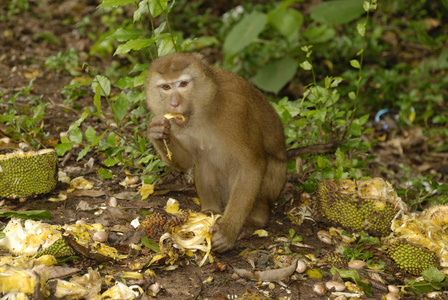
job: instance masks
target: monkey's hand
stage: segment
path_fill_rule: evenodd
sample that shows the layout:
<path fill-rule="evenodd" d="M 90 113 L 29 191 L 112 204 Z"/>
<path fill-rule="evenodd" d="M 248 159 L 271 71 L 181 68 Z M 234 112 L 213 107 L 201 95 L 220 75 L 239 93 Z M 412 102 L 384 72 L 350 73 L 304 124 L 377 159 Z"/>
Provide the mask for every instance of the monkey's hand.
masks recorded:
<path fill-rule="evenodd" d="M 151 119 L 149 126 L 149 136 L 152 141 L 156 141 L 160 143 L 162 143 L 164 139 L 168 145 L 170 141 L 169 137 L 171 126 L 169 120 L 167 119 L 163 116 L 156 116 Z"/>
<path fill-rule="evenodd" d="M 217 252 L 221 253 L 229 250 L 232 249 L 235 243 L 235 239 L 233 239 L 230 237 L 225 235 L 223 231 L 220 227 L 219 224 L 215 224 L 215 225 L 211 227 L 209 231 L 212 236 L 212 249 L 216 252 Z"/>

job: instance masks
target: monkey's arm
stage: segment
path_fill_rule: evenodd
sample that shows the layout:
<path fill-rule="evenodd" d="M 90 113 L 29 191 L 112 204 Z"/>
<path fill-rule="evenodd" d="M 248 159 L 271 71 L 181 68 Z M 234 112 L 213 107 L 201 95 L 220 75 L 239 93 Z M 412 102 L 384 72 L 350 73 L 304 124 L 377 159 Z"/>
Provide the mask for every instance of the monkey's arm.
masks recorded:
<path fill-rule="evenodd" d="M 171 126 L 169 122 L 165 117 L 161 116 L 157 116 L 152 118 L 148 126 L 149 128 L 149 136 L 152 143 L 161 157 L 162 160 L 169 165 L 177 169 L 182 171 L 186 171 L 193 166 L 193 159 L 191 153 L 186 149 L 182 145 L 176 137 L 170 134 L 171 130 Z M 167 156 L 167 152 L 166 145 L 168 145 L 172 155 L 171 160 Z M 164 140 L 167 142 L 165 146 Z"/>

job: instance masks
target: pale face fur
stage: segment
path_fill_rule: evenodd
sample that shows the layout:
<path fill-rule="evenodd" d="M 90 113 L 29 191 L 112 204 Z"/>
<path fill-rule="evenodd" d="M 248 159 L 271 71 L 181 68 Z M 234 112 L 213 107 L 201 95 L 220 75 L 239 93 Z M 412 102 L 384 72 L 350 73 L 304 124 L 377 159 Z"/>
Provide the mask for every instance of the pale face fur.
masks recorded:
<path fill-rule="evenodd" d="M 188 122 L 195 110 L 200 110 L 207 107 L 207 104 L 213 100 L 213 91 L 210 87 L 214 85 L 211 79 L 205 75 L 208 73 L 208 66 L 199 59 L 199 55 L 192 54 L 188 55 L 178 54 L 171 55 L 160 58 L 154 61 L 147 79 L 147 105 L 155 115 L 163 115 L 168 113 L 177 114 L 182 114 Z M 180 124 L 179 120 L 176 121 Z"/>

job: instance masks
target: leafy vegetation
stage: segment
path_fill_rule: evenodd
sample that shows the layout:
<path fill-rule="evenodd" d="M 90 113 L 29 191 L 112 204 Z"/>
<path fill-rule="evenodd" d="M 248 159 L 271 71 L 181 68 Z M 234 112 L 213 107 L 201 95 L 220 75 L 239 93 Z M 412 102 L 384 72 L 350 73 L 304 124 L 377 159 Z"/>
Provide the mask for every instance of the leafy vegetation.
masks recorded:
<path fill-rule="evenodd" d="M 290 153 L 299 153 L 299 159 L 291 159 L 288 170 L 298 178 L 295 182 L 300 189 L 312 192 L 322 178 L 344 179 L 371 176 L 376 153 L 372 150 L 381 140 L 377 136 L 407 135 L 410 128 L 422 128 L 428 149 L 420 154 L 424 159 L 429 152 L 444 155 L 448 149 L 448 112 L 445 101 L 448 83 L 448 51 L 446 47 L 448 28 L 443 16 L 448 12 L 448 2 L 423 0 L 415 2 L 401 0 L 385 2 L 349 0 L 327 1 L 314 7 L 303 1 L 294 0 L 245 2 L 235 7 L 223 3 L 218 13 L 204 1 L 103 0 L 95 12 L 80 19 L 68 18 L 63 22 L 76 24 L 77 34 L 93 43 L 87 52 L 68 49 L 41 59 L 45 69 L 71 76 L 73 80 L 60 91 L 65 98 L 64 109 L 79 114 L 78 120 L 65 128 L 56 147 L 60 157 L 72 151 L 79 161 L 97 153 L 103 166 L 98 172 L 103 179 L 113 178 L 122 170 L 140 175 L 147 184 L 157 182 L 166 168 L 151 147 L 145 133 L 149 115 L 145 108 L 144 86 L 147 69 L 152 59 L 176 51 L 202 51 L 210 56 L 214 64 L 237 73 L 251 81 L 266 94 L 281 117 L 284 126 Z M 47 107 L 52 104 L 33 94 L 35 79 L 31 79 L 18 90 L 0 90 L 0 133 L 36 148 L 51 145 L 45 123 Z M 447 204 L 448 198 L 447 171 L 422 172 L 417 175 L 412 167 L 398 161 L 395 169 L 377 167 L 377 171 L 388 179 L 398 181 L 397 192 L 414 211 L 437 204 Z M 423 274 L 424 282 L 408 280 L 402 288 L 418 294 L 446 287 L 446 277 L 437 270 L 429 269 Z M 359 259 L 380 268 L 382 261 L 372 261 L 373 254 L 366 250 L 365 244 L 380 242 L 362 233 L 357 245 L 343 250 L 348 260 Z M 8 9 L 8 13 L 0 17 L 12 22 L 14 15 L 29 11 L 31 1 L 14 0 L 2 5 Z M 356 271 L 343 271 L 335 268 L 331 271 L 360 284 L 368 295 L 370 286 L 364 286 Z M 48 32 L 32 37 L 56 47 L 61 44 L 62 39 Z M 395 128 L 387 127 L 377 113 L 384 110 L 394 120 Z M 303 239 L 291 228 L 287 234 L 288 246 Z M 87 106 L 80 103 L 87 98 L 93 99 Z M 146 242 L 146 246 L 152 249 L 158 246 Z M 113 62 L 104 65 L 104 59 Z"/>

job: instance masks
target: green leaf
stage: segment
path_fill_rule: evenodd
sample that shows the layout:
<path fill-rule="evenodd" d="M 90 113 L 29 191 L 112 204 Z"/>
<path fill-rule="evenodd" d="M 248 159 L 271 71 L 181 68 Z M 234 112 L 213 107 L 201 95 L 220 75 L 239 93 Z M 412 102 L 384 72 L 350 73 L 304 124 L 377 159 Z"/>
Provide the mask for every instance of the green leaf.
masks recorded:
<path fill-rule="evenodd" d="M 68 132 L 73 131 L 74 129 L 79 127 L 80 125 L 90 114 L 88 111 L 84 111 L 79 119 L 73 123 L 69 126 Z"/>
<path fill-rule="evenodd" d="M 358 60 L 350 60 L 350 62 L 351 66 L 357 69 L 360 69 L 360 64 Z"/>
<path fill-rule="evenodd" d="M 111 167 L 119 163 L 120 161 L 119 159 L 115 158 L 108 158 L 101 163 L 107 167 Z"/>
<path fill-rule="evenodd" d="M 356 93 L 352 91 L 353 92 L 349 92 L 348 97 L 349 95 L 349 98 L 353 100 L 356 99 Z"/>
<path fill-rule="evenodd" d="M 135 39 L 141 36 L 142 34 L 141 30 L 132 29 L 118 28 L 113 34 L 109 35 L 106 39 L 113 39 L 122 42 L 130 40 Z"/>
<path fill-rule="evenodd" d="M 106 77 L 101 75 L 97 75 L 94 79 L 92 83 L 92 91 L 96 93 L 97 91 L 97 86 L 100 86 L 100 95 L 104 97 L 108 97 L 110 93 L 111 89 L 111 85 L 110 80 Z"/>
<path fill-rule="evenodd" d="M 101 178 L 104 179 L 108 179 L 113 178 L 113 176 L 110 170 L 105 169 L 101 167 L 101 168 L 98 169 L 98 173 Z"/>
<path fill-rule="evenodd" d="M 326 24 L 323 24 L 319 26 L 311 26 L 307 28 L 303 34 L 303 37 L 309 42 L 307 43 L 313 44 L 324 43 L 332 39 L 336 34 L 336 30 L 332 27 Z"/>
<path fill-rule="evenodd" d="M 312 66 L 310 62 L 309 61 L 305 61 L 301 63 L 300 66 L 303 70 L 312 70 Z"/>
<path fill-rule="evenodd" d="M 82 149 L 78 155 L 77 159 L 76 160 L 78 161 L 82 159 L 89 151 L 90 149 L 90 145 L 88 145 L 83 149 Z"/>
<path fill-rule="evenodd" d="M 292 57 L 286 57 L 279 60 L 270 63 L 256 70 L 256 74 L 253 79 L 254 84 L 259 88 L 266 91 L 272 92 L 276 94 L 293 78 L 297 70 L 298 64 Z"/>
<path fill-rule="evenodd" d="M 141 86 L 145 84 L 148 70 L 145 70 L 138 75 L 139 76 L 134 77 L 134 86 L 136 87 Z"/>
<path fill-rule="evenodd" d="M 100 8 L 109 7 L 120 6 L 124 6 L 128 4 L 137 2 L 140 0 L 103 0 L 101 4 L 97 7 Z"/>
<path fill-rule="evenodd" d="M 360 35 L 360 36 L 364 37 L 365 36 L 366 28 L 366 23 L 358 23 L 357 26 L 357 30 Z"/>
<path fill-rule="evenodd" d="M 358 124 L 361 125 L 365 124 L 367 122 L 369 118 L 369 114 L 367 114 L 363 116 L 358 119 Z"/>
<path fill-rule="evenodd" d="M 152 16 L 154 18 L 158 16 L 166 9 L 168 0 L 151 0 L 153 1 L 149 1 L 149 5 L 150 13 Z"/>
<path fill-rule="evenodd" d="M 113 106 L 113 111 L 115 116 L 119 121 L 123 120 L 127 112 L 128 108 L 128 101 L 126 96 L 123 91 L 122 91 L 116 100 Z"/>
<path fill-rule="evenodd" d="M 142 16 L 148 12 L 148 1 L 150 0 L 143 0 L 139 2 L 138 7 L 134 12 L 133 17 L 133 21 L 134 23 L 138 21 L 142 18 Z"/>
<path fill-rule="evenodd" d="M 158 55 L 161 56 L 159 57 L 164 56 L 172 52 L 175 50 L 175 46 L 171 37 L 169 36 L 166 37 L 160 41 L 158 48 Z M 177 38 L 174 39 L 177 40 Z"/>
<path fill-rule="evenodd" d="M 364 1 L 363 4 L 363 9 L 367 12 L 369 12 L 370 8 L 370 2 L 368 1 Z"/>
<path fill-rule="evenodd" d="M 364 243 L 371 244 L 380 244 L 380 239 L 377 237 L 370 236 L 369 234 L 363 231 L 361 231 L 359 241 L 358 239 L 358 244 Z"/>
<path fill-rule="evenodd" d="M 324 2 L 317 6 L 312 10 L 310 15 L 313 20 L 318 22 L 327 24 L 331 25 L 335 25 L 346 24 L 362 15 L 365 12 L 363 8 L 363 1 L 359 0 L 337 0 L 333 1 Z"/>
<path fill-rule="evenodd" d="M 74 128 L 74 129 L 68 132 L 69 136 L 69 140 L 78 144 L 81 144 L 83 139 L 83 134 L 80 128 Z"/>
<path fill-rule="evenodd" d="M 123 77 L 115 83 L 115 86 L 120 88 L 123 89 L 127 89 L 134 88 L 134 78 L 132 77 Z"/>
<path fill-rule="evenodd" d="M 300 27 L 303 22 L 303 15 L 295 9 L 291 9 L 287 8 L 289 9 L 276 10 L 268 14 L 268 22 L 283 36 L 290 41 L 296 40 L 298 36 Z"/>
<path fill-rule="evenodd" d="M 159 253 L 160 252 L 160 248 L 158 244 L 154 241 L 146 237 L 142 237 L 141 242 L 144 246 L 148 248 L 157 253 Z"/>
<path fill-rule="evenodd" d="M 424 279 L 428 282 L 433 283 L 440 283 L 444 281 L 446 277 L 446 276 L 439 271 L 436 267 L 432 266 L 429 267 L 429 268 L 422 272 L 422 275 Z"/>
<path fill-rule="evenodd" d="M 96 134 L 96 132 L 94 128 L 90 126 L 89 125 L 85 132 L 85 138 L 87 142 L 92 143 L 98 138 Z"/>
<path fill-rule="evenodd" d="M 55 146 L 56 151 L 58 155 L 59 156 L 63 156 L 66 152 L 71 150 L 73 147 L 74 143 L 70 142 L 66 143 L 61 143 Z"/>
<path fill-rule="evenodd" d="M 27 211 L 0 211 L 0 217 L 13 218 L 29 219 L 36 220 L 52 219 L 53 218 L 51 214 L 48 210 L 31 210 Z"/>
<path fill-rule="evenodd" d="M 96 114 L 98 117 L 101 113 L 102 112 L 101 107 L 101 86 L 99 85 L 98 84 L 95 88 L 94 101 L 94 105 L 96 109 Z"/>
<path fill-rule="evenodd" d="M 337 272 L 338 272 L 342 279 L 352 279 L 358 286 L 362 288 L 368 298 L 372 296 L 372 287 L 368 284 L 364 282 L 360 279 L 359 275 L 356 270 L 341 270 L 333 266 L 330 271 L 333 276 Z"/>
<path fill-rule="evenodd" d="M 352 137 L 357 137 L 361 135 L 362 133 L 363 127 L 355 122 L 356 120 L 351 123 L 349 133 Z"/>
<path fill-rule="evenodd" d="M 328 168 L 326 167 L 331 167 L 332 164 L 330 160 L 327 158 L 320 156 L 318 156 L 317 161 L 317 166 L 321 169 Z"/>
<path fill-rule="evenodd" d="M 124 44 L 122 44 L 118 46 L 116 51 L 115 51 L 114 55 L 125 54 L 132 50 L 140 50 L 140 49 L 148 47 L 155 43 L 156 39 L 133 39 L 135 40 L 130 40 Z"/>
<path fill-rule="evenodd" d="M 243 19 L 234 26 L 226 37 L 224 41 L 223 50 L 226 57 L 231 57 L 241 51 L 257 39 L 260 33 L 264 30 L 266 23 L 267 19 L 267 15 L 260 12 L 255 11 L 245 16 L 244 15 Z"/>

